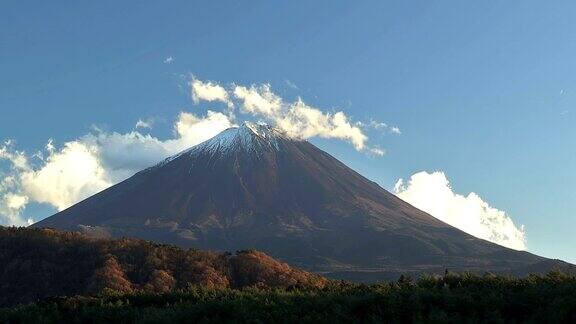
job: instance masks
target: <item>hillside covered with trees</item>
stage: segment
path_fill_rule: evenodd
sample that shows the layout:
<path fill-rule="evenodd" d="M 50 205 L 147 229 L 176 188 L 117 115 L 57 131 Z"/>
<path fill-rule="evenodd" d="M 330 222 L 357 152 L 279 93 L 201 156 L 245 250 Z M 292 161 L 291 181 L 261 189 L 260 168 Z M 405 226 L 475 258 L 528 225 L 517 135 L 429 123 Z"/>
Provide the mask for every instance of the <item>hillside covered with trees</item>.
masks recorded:
<path fill-rule="evenodd" d="M 0 306 L 8 306 L 32 302 L 44 298 L 58 296 L 91 295 L 107 290 L 129 293 L 137 291 L 163 293 L 196 285 L 208 288 L 240 288 L 250 286 L 284 288 L 295 286 L 320 288 L 326 284 L 327 280 L 319 276 L 293 268 L 257 251 L 239 251 L 234 254 L 203 251 L 192 249 L 185 250 L 173 246 L 156 244 L 143 240 L 126 238 L 117 240 L 92 238 L 76 232 L 62 232 L 50 229 L 34 229 L 7 227 L 0 227 Z"/>
<path fill-rule="evenodd" d="M 242 322 L 463 322 L 576 322 L 576 277 L 556 271 L 543 275 L 529 275 L 523 278 L 508 276 L 446 273 L 442 276 L 424 276 L 417 279 L 401 276 L 398 281 L 368 285 L 327 279 L 289 266 L 256 251 L 239 251 L 234 254 L 181 249 L 173 246 L 156 244 L 138 239 L 98 239 L 75 232 L 61 232 L 49 229 L 0 228 L 0 323 L 79 323 Z"/>
<path fill-rule="evenodd" d="M 0 323 L 98 323 L 269 322 L 499 322 L 576 322 L 576 277 L 559 271 L 541 275 L 532 274 L 522 278 L 486 274 L 482 276 L 468 273 L 421 276 L 417 280 L 403 275 L 396 281 L 368 285 L 327 279 L 289 266 L 257 251 L 238 251 L 234 254 L 182 249 L 173 246 L 157 244 L 137 239 L 98 239 L 75 232 L 61 232 L 50 229 L 4 228 L 0 229 Z"/>

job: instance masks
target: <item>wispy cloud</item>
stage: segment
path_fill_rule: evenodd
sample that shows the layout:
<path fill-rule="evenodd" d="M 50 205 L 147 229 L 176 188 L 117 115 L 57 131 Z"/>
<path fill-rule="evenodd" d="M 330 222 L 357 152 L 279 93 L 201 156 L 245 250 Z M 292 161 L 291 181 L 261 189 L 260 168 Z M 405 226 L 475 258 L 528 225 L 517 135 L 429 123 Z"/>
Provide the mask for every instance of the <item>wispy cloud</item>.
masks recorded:
<path fill-rule="evenodd" d="M 360 121 L 356 122 L 356 125 L 363 128 L 368 128 L 376 130 L 382 133 L 390 133 L 399 135 L 402 134 L 402 133 L 399 127 L 395 126 L 391 126 L 386 123 L 375 120 L 371 118 L 368 122 L 364 122 Z"/>
<path fill-rule="evenodd" d="M 163 62 L 163 63 L 167 64 L 171 64 L 174 60 L 175 59 L 171 56 L 170 56 L 166 58 L 165 58 Z"/>
<path fill-rule="evenodd" d="M 285 82 L 287 86 L 293 89 L 297 90 L 300 88 L 297 85 L 290 80 L 286 79 Z"/>
<path fill-rule="evenodd" d="M 205 82 L 194 78 L 191 83 L 192 87 L 192 98 L 195 103 L 202 101 L 212 102 L 217 101 L 225 103 L 230 107 L 239 107 L 242 114 L 261 119 L 277 127 L 291 137 L 302 139 L 317 137 L 340 139 L 350 142 L 359 151 L 364 151 L 377 155 L 383 155 L 385 150 L 367 145 L 368 137 L 363 124 L 355 123 L 342 111 L 331 112 L 309 105 L 301 97 L 291 102 L 286 101 L 274 92 L 269 84 L 254 84 L 247 86 L 234 84 L 224 86 L 212 81 Z"/>
<path fill-rule="evenodd" d="M 387 123 L 377 121 L 372 119 L 369 123 L 368 125 L 372 128 L 376 130 L 378 130 L 390 133 L 399 135 L 402 134 L 402 133 L 399 127 L 395 126 L 388 125 Z"/>
<path fill-rule="evenodd" d="M 194 103 L 198 103 L 201 101 L 206 101 L 210 102 L 219 101 L 225 103 L 229 108 L 233 108 L 235 106 L 230 99 L 228 92 L 224 87 L 210 81 L 202 81 L 194 77 L 190 83 L 191 87 L 191 96 Z"/>
<path fill-rule="evenodd" d="M 477 194 L 473 192 L 466 195 L 459 194 L 454 192 L 444 172 L 418 172 L 410 177 L 406 184 L 401 178 L 396 183 L 394 190 L 397 196 L 416 207 L 428 213 L 442 221 L 475 236 L 513 249 L 526 250 L 526 238 L 523 226 L 517 227 L 509 216 L 503 211 L 491 206 Z"/>
<path fill-rule="evenodd" d="M 378 147 L 371 147 L 373 148 L 369 148 L 369 152 L 373 155 L 377 156 L 381 156 L 385 155 L 386 151 L 385 150 Z"/>
<path fill-rule="evenodd" d="M 151 129 L 153 124 L 153 120 L 152 119 L 144 120 L 140 119 L 136 122 L 135 127 L 135 129 Z"/>
<path fill-rule="evenodd" d="M 396 126 L 392 126 L 391 128 L 390 126 L 390 132 L 396 134 L 402 134 L 400 129 Z"/>
<path fill-rule="evenodd" d="M 243 111 L 265 119 L 271 122 L 290 136 L 297 138 L 305 139 L 317 136 L 327 138 L 334 138 L 346 140 L 352 143 L 357 150 L 361 150 L 365 149 L 365 144 L 368 138 L 360 128 L 349 122 L 349 118 L 341 111 L 335 113 L 325 112 L 315 107 L 308 105 L 300 97 L 294 102 L 284 102 L 279 96 L 272 92 L 270 86 L 266 84 L 259 86 L 253 86 L 249 87 L 239 86 L 234 86 L 234 96 L 242 102 Z"/>

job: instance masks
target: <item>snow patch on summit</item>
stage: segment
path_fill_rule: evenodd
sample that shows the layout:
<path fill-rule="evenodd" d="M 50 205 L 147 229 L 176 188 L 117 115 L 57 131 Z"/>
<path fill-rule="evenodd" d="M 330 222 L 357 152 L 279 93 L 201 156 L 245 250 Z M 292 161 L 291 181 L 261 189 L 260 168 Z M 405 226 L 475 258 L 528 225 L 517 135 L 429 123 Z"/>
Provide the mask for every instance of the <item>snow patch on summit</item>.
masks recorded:
<path fill-rule="evenodd" d="M 227 129 L 214 137 L 190 149 L 189 153 L 201 151 L 213 153 L 231 151 L 241 149 L 251 152 L 257 152 L 261 149 L 272 148 L 279 150 L 278 137 L 281 136 L 276 130 L 265 124 L 257 124 L 246 122 L 241 125 L 242 126 Z"/>
<path fill-rule="evenodd" d="M 244 122 L 242 125 L 229 128 L 225 130 L 213 137 L 176 155 L 170 157 L 159 163 L 156 167 L 162 166 L 184 155 L 192 155 L 200 153 L 207 153 L 211 155 L 223 155 L 241 150 L 248 152 L 257 156 L 263 151 L 272 150 L 280 150 L 279 139 L 290 139 L 277 129 L 263 123 L 258 123 Z"/>

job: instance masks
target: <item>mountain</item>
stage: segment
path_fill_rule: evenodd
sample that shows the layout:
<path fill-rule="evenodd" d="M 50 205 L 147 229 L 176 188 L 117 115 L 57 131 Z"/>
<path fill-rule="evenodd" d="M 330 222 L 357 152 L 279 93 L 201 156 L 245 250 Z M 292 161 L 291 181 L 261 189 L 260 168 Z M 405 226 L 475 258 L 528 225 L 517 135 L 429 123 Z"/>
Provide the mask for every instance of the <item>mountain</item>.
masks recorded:
<path fill-rule="evenodd" d="M 123 292 L 139 290 L 155 293 L 161 293 L 186 288 L 190 285 L 197 285 L 209 288 L 240 288 L 250 286 L 285 288 L 296 286 L 306 288 L 321 288 L 327 283 L 326 279 L 289 266 L 273 259 L 263 253 L 251 250 L 239 251 L 234 254 L 182 249 L 173 246 L 156 244 L 138 239 L 94 239 L 76 232 L 62 232 L 49 229 L 11 228 L 0 227 L 0 307 L 32 302 L 38 299 L 56 296 L 71 296 L 98 293 L 107 288 Z"/>
<path fill-rule="evenodd" d="M 131 236 L 188 247 L 227 251 L 255 248 L 296 266 L 332 277 L 364 281 L 383 279 L 396 279 L 400 273 L 442 272 L 446 269 L 478 272 L 523 273 L 530 269 L 548 270 L 552 267 L 572 268 L 569 264 L 510 249 L 476 238 L 448 225 L 403 201 L 308 142 L 289 138 L 274 128 L 264 125 L 246 123 L 239 127 L 227 129 L 209 140 L 138 173 L 130 178 L 34 225 L 67 230 L 80 230 L 100 235 Z"/>

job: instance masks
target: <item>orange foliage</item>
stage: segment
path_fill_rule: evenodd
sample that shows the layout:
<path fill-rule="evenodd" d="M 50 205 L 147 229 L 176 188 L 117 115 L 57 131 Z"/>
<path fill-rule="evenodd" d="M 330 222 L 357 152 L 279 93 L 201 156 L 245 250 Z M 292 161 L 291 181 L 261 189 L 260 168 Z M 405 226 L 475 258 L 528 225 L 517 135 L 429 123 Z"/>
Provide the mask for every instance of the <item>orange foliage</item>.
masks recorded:
<path fill-rule="evenodd" d="M 258 251 L 241 251 L 236 254 L 181 249 L 175 246 L 158 244 L 138 239 L 125 238 L 116 240 L 110 239 L 95 239 L 76 232 L 62 232 L 51 229 L 15 228 L 0 227 L 0 306 L 30 301 L 51 296 L 73 295 L 99 292 L 106 288 L 123 292 L 142 290 L 157 292 L 168 292 L 177 288 L 184 288 L 190 285 L 199 285 L 211 288 L 236 288 L 248 286 L 279 287 L 301 286 L 310 287 L 323 287 L 326 283 L 326 279 L 291 267 Z"/>

